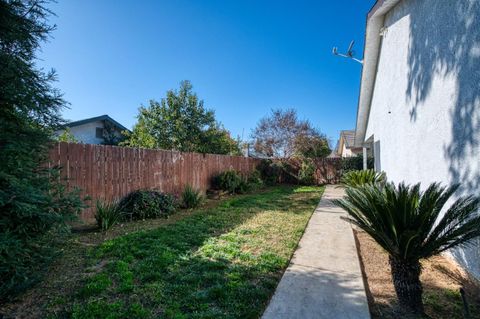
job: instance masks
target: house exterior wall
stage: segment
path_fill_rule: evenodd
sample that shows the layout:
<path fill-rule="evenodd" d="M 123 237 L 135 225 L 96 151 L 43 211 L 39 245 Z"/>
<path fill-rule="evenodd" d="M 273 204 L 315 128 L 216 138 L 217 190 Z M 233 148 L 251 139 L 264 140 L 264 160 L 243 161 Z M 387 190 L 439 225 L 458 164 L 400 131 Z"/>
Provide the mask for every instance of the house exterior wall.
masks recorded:
<path fill-rule="evenodd" d="M 105 128 L 105 124 L 103 120 L 99 121 L 90 122 L 80 125 L 69 127 L 70 132 L 75 138 L 78 142 L 86 144 L 104 144 L 105 141 L 103 137 L 101 138 L 96 137 L 96 128 Z M 115 127 L 114 135 L 118 138 L 122 138 L 122 133 L 119 128 Z M 57 136 L 61 135 L 64 131 L 60 130 L 56 132 Z"/>
<path fill-rule="evenodd" d="M 337 151 L 339 156 L 343 158 L 356 156 L 357 155 L 362 153 L 362 148 L 351 147 L 347 148 L 343 136 L 341 136 L 339 140 L 339 144 L 338 149 Z"/>
<path fill-rule="evenodd" d="M 349 157 L 353 157 L 359 155 L 357 154 L 362 154 L 362 148 L 352 148 L 354 147 L 348 148 L 346 147 L 344 143 L 340 154 L 342 158 Z"/>
<path fill-rule="evenodd" d="M 96 128 L 104 128 L 104 124 L 103 121 L 97 121 L 95 122 L 91 122 L 76 126 L 70 127 L 70 130 L 73 136 L 80 142 L 87 144 L 102 144 L 104 140 L 103 138 L 96 138 Z"/>
<path fill-rule="evenodd" d="M 345 143 L 342 143 L 341 157 L 343 158 L 348 157 L 354 156 L 353 155 L 352 151 L 345 146 Z"/>
<path fill-rule="evenodd" d="M 421 182 L 424 186 L 435 181 L 446 184 L 461 183 L 459 194 L 480 195 L 480 6 L 480 1 L 474 0 L 442 1 L 434 0 L 403 0 L 385 15 L 384 32 L 365 139 L 373 138 L 376 168 L 385 171 L 389 179 L 397 183 L 403 181 L 410 183 Z M 451 252 L 458 262 L 467 268 L 471 273 L 480 278 L 480 240 L 472 248 L 460 248 Z"/>

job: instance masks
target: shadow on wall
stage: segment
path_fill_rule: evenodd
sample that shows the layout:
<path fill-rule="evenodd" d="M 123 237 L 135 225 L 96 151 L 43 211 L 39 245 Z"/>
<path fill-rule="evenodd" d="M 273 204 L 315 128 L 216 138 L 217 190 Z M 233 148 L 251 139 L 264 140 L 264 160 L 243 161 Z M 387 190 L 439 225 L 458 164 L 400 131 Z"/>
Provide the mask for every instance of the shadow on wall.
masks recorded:
<path fill-rule="evenodd" d="M 456 96 L 450 97 L 446 96 L 446 101 L 451 101 L 450 109 L 451 141 L 444 145 L 444 160 L 448 162 L 450 179 L 453 183 L 461 183 L 460 193 L 479 195 L 480 177 L 480 21 L 480 1 L 476 0 L 442 1 L 432 0 L 410 1 L 410 37 L 408 61 L 409 66 L 408 79 L 409 83 L 406 93 L 408 101 L 414 105 L 410 112 L 412 122 L 416 121 L 420 103 L 425 101 L 431 92 L 434 77 L 444 78 L 453 76 L 456 80 L 457 89 Z M 480 239 L 475 247 L 454 252 L 459 261 L 468 266 L 480 278 Z"/>

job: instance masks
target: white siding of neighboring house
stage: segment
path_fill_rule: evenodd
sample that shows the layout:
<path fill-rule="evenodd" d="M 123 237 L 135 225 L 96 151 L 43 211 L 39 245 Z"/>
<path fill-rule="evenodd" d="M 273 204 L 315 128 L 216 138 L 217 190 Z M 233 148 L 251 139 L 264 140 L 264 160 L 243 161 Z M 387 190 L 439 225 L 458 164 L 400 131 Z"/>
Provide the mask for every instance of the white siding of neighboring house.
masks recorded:
<path fill-rule="evenodd" d="M 346 147 L 345 143 L 342 143 L 341 157 L 345 158 L 346 157 L 351 157 L 355 155 L 351 150 Z"/>
<path fill-rule="evenodd" d="M 104 121 L 94 121 L 96 122 L 91 122 L 80 125 L 74 126 L 69 128 L 71 133 L 75 138 L 77 140 L 82 143 L 89 144 L 103 144 L 105 139 L 96 137 L 96 128 L 104 128 Z M 122 135 L 120 130 L 116 130 L 116 136 L 121 137 Z M 57 135 L 61 135 L 63 132 L 63 130 L 55 132 Z"/>
<path fill-rule="evenodd" d="M 103 128 L 104 124 L 103 121 L 97 121 L 95 122 L 91 122 L 76 126 L 70 127 L 70 131 L 75 138 L 80 142 L 87 144 L 102 144 L 104 140 L 96 137 L 96 128 Z"/>
<path fill-rule="evenodd" d="M 445 184 L 462 183 L 460 193 L 480 195 L 480 1 L 474 0 L 403 0 L 385 16 L 386 33 L 383 38 L 365 140 L 373 136 L 376 168 L 386 172 L 389 179 L 395 182 L 421 183 L 426 185 L 437 180 Z M 480 279 L 480 240 L 475 247 L 454 250 L 451 254 L 472 273 Z"/>

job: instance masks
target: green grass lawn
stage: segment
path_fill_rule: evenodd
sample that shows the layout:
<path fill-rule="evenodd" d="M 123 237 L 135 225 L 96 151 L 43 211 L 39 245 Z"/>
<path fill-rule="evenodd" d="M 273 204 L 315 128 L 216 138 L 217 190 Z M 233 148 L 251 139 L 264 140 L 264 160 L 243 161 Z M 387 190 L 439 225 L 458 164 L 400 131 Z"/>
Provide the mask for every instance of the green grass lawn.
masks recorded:
<path fill-rule="evenodd" d="M 92 249 L 90 266 L 81 288 L 72 296 L 63 298 L 59 303 L 63 311 L 55 311 L 53 317 L 97 318 L 256 318 L 261 315 L 276 287 L 292 255 L 323 190 L 319 187 L 297 187 L 281 186 L 254 194 L 237 196 L 224 200 L 217 207 L 205 209 L 174 223 L 151 230 L 137 232 L 111 239 Z"/>

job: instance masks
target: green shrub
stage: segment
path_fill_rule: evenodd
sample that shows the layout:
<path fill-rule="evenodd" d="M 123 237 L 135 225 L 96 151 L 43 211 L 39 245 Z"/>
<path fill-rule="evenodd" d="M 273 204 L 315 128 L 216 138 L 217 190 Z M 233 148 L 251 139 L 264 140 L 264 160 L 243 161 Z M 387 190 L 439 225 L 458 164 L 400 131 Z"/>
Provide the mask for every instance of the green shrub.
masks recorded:
<path fill-rule="evenodd" d="M 386 181 L 386 174 L 383 172 L 376 172 L 372 169 L 367 170 L 361 170 L 351 171 L 343 175 L 341 179 L 341 184 L 350 187 L 355 187 L 362 186 L 367 184 L 372 185 L 383 186 Z"/>
<path fill-rule="evenodd" d="M 125 196 L 119 203 L 119 208 L 123 213 L 124 218 L 130 220 L 139 220 L 151 218 L 163 217 L 165 218 L 174 213 L 176 209 L 176 200 L 174 196 L 169 194 L 163 193 L 153 190 L 136 190 Z"/>
<path fill-rule="evenodd" d="M 261 177 L 261 173 L 257 170 L 255 170 L 251 172 L 247 178 L 247 183 L 250 191 L 253 191 L 262 188 L 264 185 L 264 183 Z"/>
<path fill-rule="evenodd" d="M 301 164 L 300 168 L 298 172 L 298 180 L 300 184 L 305 185 L 314 185 L 315 183 L 315 172 L 316 168 L 314 164 L 313 164 L 311 160 L 303 160 Z"/>
<path fill-rule="evenodd" d="M 260 173 L 261 178 L 264 183 L 268 185 L 274 185 L 280 182 L 283 174 L 284 168 L 280 162 L 264 159 L 258 164 L 257 169 Z"/>
<path fill-rule="evenodd" d="M 235 192 L 239 194 L 243 194 L 249 192 L 250 192 L 256 189 L 254 184 L 250 184 L 249 179 L 249 177 L 241 176 L 241 180 Z"/>
<path fill-rule="evenodd" d="M 363 155 L 361 154 L 356 155 L 358 156 L 346 157 L 341 159 L 341 165 L 342 171 L 344 174 L 350 171 L 358 170 L 362 170 L 363 168 Z M 368 157 L 367 160 L 367 168 L 370 169 L 374 167 L 374 161 L 373 157 Z"/>
<path fill-rule="evenodd" d="M 221 190 L 220 183 L 220 174 L 216 174 L 218 175 L 215 175 L 211 178 L 210 189 L 215 190 Z"/>
<path fill-rule="evenodd" d="M 105 231 L 109 229 L 121 220 L 123 216 L 121 211 L 118 205 L 118 203 L 114 202 L 103 202 L 99 200 L 96 203 L 96 210 L 95 217 L 97 224 L 102 231 Z"/>
<path fill-rule="evenodd" d="M 181 202 L 183 207 L 188 209 L 193 208 L 200 206 L 203 201 L 203 197 L 200 191 L 195 189 L 190 185 L 187 185 L 181 195 Z"/>
<path fill-rule="evenodd" d="M 219 189 L 226 191 L 232 194 L 237 193 L 244 185 L 241 184 L 245 182 L 242 177 L 239 173 L 234 170 L 228 170 L 221 173 L 214 178 L 214 186 Z"/>
<path fill-rule="evenodd" d="M 281 183 L 290 184 L 297 184 L 299 183 L 298 174 L 301 164 L 299 164 L 298 159 L 296 160 L 293 158 L 287 161 L 282 161 L 277 163 L 281 170 L 281 176 L 280 181 Z"/>
<path fill-rule="evenodd" d="M 219 174 L 213 178 L 212 183 L 212 187 L 215 189 L 223 190 L 231 194 L 239 193 L 238 194 L 249 192 L 261 188 L 264 184 L 260 176 L 260 172 L 256 170 L 251 173 L 247 176 L 242 176 L 237 172 L 233 170 L 229 170 Z"/>

